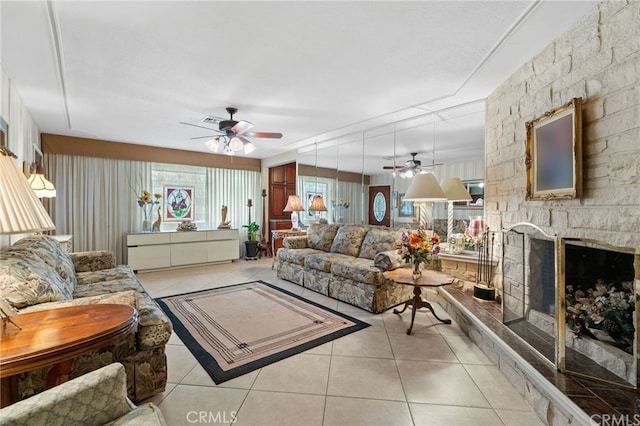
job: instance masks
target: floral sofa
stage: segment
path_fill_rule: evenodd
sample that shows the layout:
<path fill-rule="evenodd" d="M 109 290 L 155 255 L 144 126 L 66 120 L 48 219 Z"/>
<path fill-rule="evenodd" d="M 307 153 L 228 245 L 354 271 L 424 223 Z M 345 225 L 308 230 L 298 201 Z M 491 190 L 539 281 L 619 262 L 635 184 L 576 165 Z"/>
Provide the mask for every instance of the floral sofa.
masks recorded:
<path fill-rule="evenodd" d="M 138 331 L 119 343 L 84 354 L 76 359 L 69 377 L 71 379 L 114 362 L 123 363 L 127 374 L 127 391 L 130 399 L 140 401 L 164 390 L 167 378 L 165 348 L 172 331 L 171 321 L 144 289 L 128 266 L 116 264 L 112 252 L 98 251 L 68 254 L 55 239 L 42 235 L 24 238 L 0 252 L 0 295 L 21 313 L 76 305 L 102 303 L 128 304 L 136 308 L 139 315 Z M 45 390 L 46 377 L 51 367 L 45 367 L 18 376 L 18 396 L 22 399 Z"/>
<path fill-rule="evenodd" d="M 374 313 L 382 312 L 411 298 L 413 294 L 412 286 L 397 284 L 385 278 L 382 272 L 403 266 L 402 260 L 396 252 L 396 244 L 400 242 L 401 231 L 382 227 L 360 225 L 314 224 L 308 228 L 306 236 L 288 237 L 283 242 L 284 247 L 278 250 L 278 277 L 295 283 L 341 301 L 351 304 Z"/>

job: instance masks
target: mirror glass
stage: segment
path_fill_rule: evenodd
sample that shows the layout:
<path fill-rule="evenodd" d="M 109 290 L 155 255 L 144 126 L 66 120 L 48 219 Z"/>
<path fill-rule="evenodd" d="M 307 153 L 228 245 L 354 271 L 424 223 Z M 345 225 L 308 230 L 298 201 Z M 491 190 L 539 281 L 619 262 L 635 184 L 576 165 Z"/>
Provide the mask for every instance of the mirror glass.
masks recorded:
<path fill-rule="evenodd" d="M 326 194 L 325 202 L 328 212 L 317 214 L 305 213 L 305 223 L 325 219 L 330 223 L 341 221 L 345 223 L 369 223 L 369 186 L 389 186 L 391 195 L 388 201 L 391 214 L 391 226 L 402 227 L 416 224 L 419 210 L 424 223 L 436 226 L 441 222 L 446 236 L 447 202 L 422 205 L 401 201 L 410 184 L 415 170 L 432 171 L 440 182 L 449 177 L 457 177 L 467 184 L 474 201 L 470 203 L 455 203 L 454 208 L 455 220 L 461 222 L 482 214 L 484 199 L 484 100 L 434 112 L 426 112 L 419 116 L 320 142 L 309 146 L 301 148 L 298 155 L 299 171 L 299 192 L 307 208 L 310 201 L 309 195 L 316 192 Z M 420 169 L 411 169 L 419 160 Z"/>

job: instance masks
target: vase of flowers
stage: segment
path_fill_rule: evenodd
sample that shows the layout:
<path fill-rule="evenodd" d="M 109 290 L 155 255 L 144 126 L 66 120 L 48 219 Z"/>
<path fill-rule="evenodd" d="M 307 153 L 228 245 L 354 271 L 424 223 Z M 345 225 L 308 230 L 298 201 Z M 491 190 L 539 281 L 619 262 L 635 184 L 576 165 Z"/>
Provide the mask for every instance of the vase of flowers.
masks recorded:
<path fill-rule="evenodd" d="M 152 232 L 152 223 L 150 219 L 151 211 L 152 213 L 153 206 L 159 204 L 162 197 L 162 195 L 157 193 L 152 195 L 149 191 L 144 190 L 141 195 L 137 198 L 137 202 L 142 212 L 143 217 L 142 224 L 142 232 Z"/>
<path fill-rule="evenodd" d="M 402 239 L 398 249 L 398 254 L 400 254 L 405 262 L 412 265 L 413 269 L 412 274 L 414 280 L 419 279 L 422 275 L 423 266 L 431 261 L 433 257 L 438 255 L 440 251 L 439 241 L 439 236 L 435 233 L 430 237 L 422 225 L 416 230 L 408 229 L 402 233 Z"/>

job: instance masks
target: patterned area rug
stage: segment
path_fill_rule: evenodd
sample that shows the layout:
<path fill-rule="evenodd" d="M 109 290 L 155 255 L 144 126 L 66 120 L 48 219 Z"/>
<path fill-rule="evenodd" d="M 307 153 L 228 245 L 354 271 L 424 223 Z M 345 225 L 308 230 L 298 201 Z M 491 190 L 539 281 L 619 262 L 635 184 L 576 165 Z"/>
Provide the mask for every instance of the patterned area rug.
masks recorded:
<path fill-rule="evenodd" d="M 267 365 L 367 327 L 368 324 L 324 307 L 262 281 L 248 283 L 160 298 L 156 300 L 171 319 L 176 333 L 216 383 L 216 385 Z"/>

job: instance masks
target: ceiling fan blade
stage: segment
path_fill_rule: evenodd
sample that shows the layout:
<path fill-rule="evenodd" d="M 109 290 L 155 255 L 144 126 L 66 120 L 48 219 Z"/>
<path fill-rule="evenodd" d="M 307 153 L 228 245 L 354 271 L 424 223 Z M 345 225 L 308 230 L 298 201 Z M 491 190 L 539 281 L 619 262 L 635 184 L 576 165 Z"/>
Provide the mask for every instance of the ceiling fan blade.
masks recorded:
<path fill-rule="evenodd" d="M 195 127 L 209 130 L 221 133 L 219 129 L 211 128 L 194 124 L 186 122 L 179 122 L 179 124 L 191 126 Z"/>
<path fill-rule="evenodd" d="M 383 169 L 387 170 L 400 169 L 404 168 L 404 166 L 398 165 L 394 166 L 383 166 Z"/>
<path fill-rule="evenodd" d="M 210 135 L 206 136 L 194 137 L 190 138 L 190 140 L 205 139 L 210 139 L 216 137 L 220 137 L 217 135 Z"/>
<path fill-rule="evenodd" d="M 243 120 L 238 122 L 232 127 L 228 129 L 237 134 L 242 134 L 255 126 L 251 123 Z"/>
<path fill-rule="evenodd" d="M 244 133 L 244 136 L 259 138 L 268 138 L 279 139 L 283 137 L 282 133 L 274 132 L 247 132 L 249 133 Z"/>

